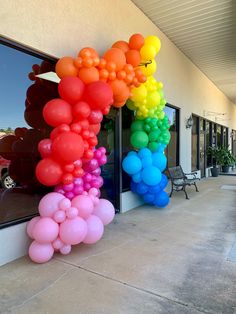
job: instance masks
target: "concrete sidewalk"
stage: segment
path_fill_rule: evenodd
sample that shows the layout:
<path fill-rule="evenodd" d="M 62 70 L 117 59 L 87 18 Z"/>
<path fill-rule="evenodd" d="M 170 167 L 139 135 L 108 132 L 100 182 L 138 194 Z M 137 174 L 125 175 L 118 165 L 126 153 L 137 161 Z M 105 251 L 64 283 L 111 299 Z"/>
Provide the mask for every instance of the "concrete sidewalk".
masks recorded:
<path fill-rule="evenodd" d="M 221 176 L 217 178 L 208 178 L 199 182 L 200 193 L 196 193 L 193 187 L 188 189 L 190 200 L 186 200 L 182 192 L 174 193 L 169 206 L 164 209 L 159 209 L 143 206 L 127 213 L 116 216 L 114 222 L 106 227 L 103 239 L 93 246 L 77 245 L 69 256 L 56 255 L 54 259 L 48 263 L 43 265 L 33 264 L 27 256 L 0 268 L 0 313 L 77 313 L 143 313 L 147 314 L 158 313 L 236 313 L 236 251 L 236 200 L 236 191 L 221 189 L 221 185 L 236 185 L 236 177 Z"/>

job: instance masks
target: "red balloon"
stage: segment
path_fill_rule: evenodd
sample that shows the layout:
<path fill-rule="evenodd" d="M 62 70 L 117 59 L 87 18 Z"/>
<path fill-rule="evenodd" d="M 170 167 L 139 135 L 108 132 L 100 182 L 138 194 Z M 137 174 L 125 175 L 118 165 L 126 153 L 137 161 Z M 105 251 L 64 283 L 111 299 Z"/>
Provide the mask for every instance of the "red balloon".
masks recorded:
<path fill-rule="evenodd" d="M 65 132 L 58 135 L 54 140 L 52 146 L 52 152 L 56 159 L 63 163 L 70 163 L 82 157 L 84 150 L 83 141 L 81 136 L 75 133 L 70 131 L 71 132 Z"/>
<path fill-rule="evenodd" d="M 64 123 L 65 124 L 70 124 L 72 121 L 72 112 L 70 104 L 65 101 L 61 99 L 53 99 L 46 104 L 43 110 L 43 116 L 46 122 L 51 126 L 55 127 L 60 125 Z"/>
<path fill-rule="evenodd" d="M 113 93 L 111 87 L 106 83 L 101 81 L 97 81 L 89 84 L 85 87 L 85 91 L 84 96 L 85 99 L 89 104 L 92 109 L 98 109 L 102 110 L 103 108 L 108 106 L 112 104 L 113 102 Z"/>
<path fill-rule="evenodd" d="M 96 124 L 101 122 L 103 118 L 103 115 L 101 111 L 99 110 L 95 110 L 91 111 L 89 118 L 88 116 L 88 121 L 92 124 Z"/>
<path fill-rule="evenodd" d="M 87 103 L 83 101 L 80 101 L 78 102 L 74 105 L 72 109 L 73 115 L 74 116 L 76 116 L 76 118 L 81 120 L 85 119 L 90 115 L 91 111 L 90 107 Z"/>
<path fill-rule="evenodd" d="M 57 162 L 50 158 L 44 158 L 46 159 L 42 159 L 38 164 L 36 168 L 36 176 L 39 181 L 40 182 L 44 185 L 49 186 L 53 186 L 58 184 L 61 182 L 61 178 L 63 174 L 63 172 L 60 165 Z"/>
<path fill-rule="evenodd" d="M 51 150 L 52 144 L 52 140 L 50 139 L 44 139 L 40 141 L 38 145 L 38 150 L 42 158 L 46 158 L 51 156 L 52 151 Z"/>
<path fill-rule="evenodd" d="M 60 82 L 58 86 L 58 90 L 60 97 L 71 104 L 74 104 L 80 100 L 84 91 L 84 83 L 77 77 L 70 76 L 68 77 L 63 77 Z"/>
<path fill-rule="evenodd" d="M 95 132 L 93 133 L 96 135 L 100 132 L 101 124 L 99 123 L 97 124 L 93 124 L 89 125 L 89 131 Z"/>

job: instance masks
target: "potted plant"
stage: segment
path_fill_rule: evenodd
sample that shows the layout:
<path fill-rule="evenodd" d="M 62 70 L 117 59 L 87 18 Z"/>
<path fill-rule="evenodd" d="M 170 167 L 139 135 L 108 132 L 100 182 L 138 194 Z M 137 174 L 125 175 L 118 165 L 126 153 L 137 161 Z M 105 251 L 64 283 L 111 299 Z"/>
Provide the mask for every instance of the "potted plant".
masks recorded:
<path fill-rule="evenodd" d="M 211 173 L 212 177 L 217 177 L 219 174 L 219 167 L 218 167 L 220 155 L 220 151 L 218 147 L 216 147 L 210 146 L 207 151 L 207 154 L 211 156 L 213 159 L 213 167 L 211 169 Z"/>
<path fill-rule="evenodd" d="M 225 173 L 229 172 L 229 168 L 234 164 L 235 160 L 235 158 L 230 151 L 228 147 L 220 147 L 219 150 L 219 164 L 220 164 L 222 168 L 222 172 L 226 172 Z"/>

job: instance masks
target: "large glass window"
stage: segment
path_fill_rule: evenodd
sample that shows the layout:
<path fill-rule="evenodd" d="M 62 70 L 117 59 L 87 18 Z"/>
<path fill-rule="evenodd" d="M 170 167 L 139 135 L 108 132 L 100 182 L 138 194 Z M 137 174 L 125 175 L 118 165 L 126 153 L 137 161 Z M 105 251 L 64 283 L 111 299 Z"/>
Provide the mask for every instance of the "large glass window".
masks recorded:
<path fill-rule="evenodd" d="M 0 228 L 10 224 L 25 220 L 37 214 L 39 200 L 46 192 L 52 190 L 40 185 L 35 176 L 35 168 L 37 163 L 41 159 L 37 149 L 37 146 L 40 140 L 49 136 L 51 129 L 44 121 L 42 114 L 42 109 L 48 100 L 58 97 L 57 88 L 57 84 L 44 80 L 39 79 L 34 75 L 55 70 L 55 61 L 46 57 L 24 49 L 18 46 L 13 46 L 10 42 L 0 38 L 0 105 L 1 114 L 0 123 Z"/>
<path fill-rule="evenodd" d="M 194 171 L 198 169 L 198 119 L 199 121 L 198 117 L 194 116 L 193 117 L 192 135 L 192 167 L 192 171 Z"/>
<path fill-rule="evenodd" d="M 232 148 L 232 152 L 236 157 L 236 130 L 232 130 L 231 137 L 232 142 L 231 143 Z"/>
<path fill-rule="evenodd" d="M 217 125 L 217 145 L 218 147 L 222 146 L 223 142 L 222 144 L 222 127 L 219 125 Z"/>
<path fill-rule="evenodd" d="M 205 126 L 206 142 L 206 151 L 212 144 L 212 123 L 208 121 L 206 121 Z M 211 166 L 212 164 L 212 159 L 211 155 L 207 154 L 206 155 L 207 163 L 207 167 Z"/>

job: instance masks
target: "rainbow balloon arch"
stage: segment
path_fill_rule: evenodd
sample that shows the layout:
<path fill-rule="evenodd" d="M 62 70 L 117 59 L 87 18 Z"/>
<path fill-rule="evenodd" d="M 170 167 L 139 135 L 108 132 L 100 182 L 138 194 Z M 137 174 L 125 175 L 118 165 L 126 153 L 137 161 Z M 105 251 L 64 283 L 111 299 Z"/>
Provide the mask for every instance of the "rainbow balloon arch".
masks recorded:
<path fill-rule="evenodd" d="M 145 202 L 160 207 L 166 206 L 169 201 L 168 195 L 164 190 L 168 181 L 163 172 L 166 167 L 167 161 L 164 150 L 170 140 L 169 125 L 168 119 L 163 110 L 166 103 L 163 92 L 163 84 L 152 77 L 156 70 L 155 56 L 159 52 L 161 45 L 159 38 L 155 36 L 149 36 L 145 38 L 140 34 L 134 34 L 129 38 L 129 42 L 118 41 L 100 57 L 95 49 L 86 47 L 80 50 L 76 58 L 64 57 L 59 60 L 56 65 L 56 72 L 61 80 L 58 86 L 59 98 L 50 100 L 43 108 L 43 117 L 47 124 L 54 128 L 50 134 L 50 138 L 44 139 L 39 142 L 38 149 L 42 158 L 36 168 L 36 176 L 39 182 L 46 186 L 54 186 L 54 192 L 49 193 L 42 198 L 39 204 L 39 216 L 32 219 L 27 226 L 27 233 L 33 240 L 29 248 L 29 256 L 36 263 L 48 262 L 56 251 L 62 254 L 69 254 L 72 246 L 81 243 L 92 244 L 100 240 L 104 231 L 104 225 L 108 224 L 113 220 L 115 212 L 112 203 L 105 199 L 100 199 L 100 189 L 103 184 L 100 167 L 106 163 L 106 151 L 104 147 L 95 148 L 98 143 L 97 136 L 99 132 L 103 115 L 108 114 L 111 106 L 119 108 L 125 105 L 135 113 L 135 119 L 131 126 L 131 143 L 135 150 L 128 153 L 122 164 L 123 168 L 131 177 L 131 190 L 142 196 Z"/>

